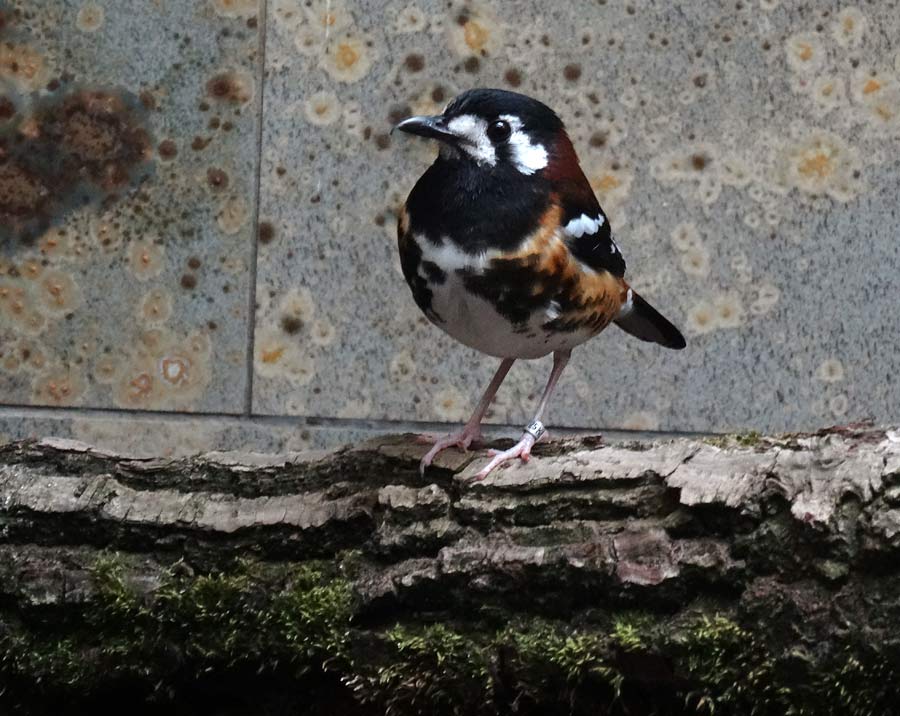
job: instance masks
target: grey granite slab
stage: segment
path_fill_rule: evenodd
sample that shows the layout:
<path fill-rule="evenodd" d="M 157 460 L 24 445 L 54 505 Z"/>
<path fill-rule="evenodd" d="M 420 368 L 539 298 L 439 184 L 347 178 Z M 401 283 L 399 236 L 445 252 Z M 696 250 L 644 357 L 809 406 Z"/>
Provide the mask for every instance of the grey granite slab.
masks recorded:
<path fill-rule="evenodd" d="M 561 427 L 706 431 L 799 429 L 869 417 L 881 422 L 896 421 L 898 217 L 900 180 L 900 17 L 894 3 L 703 2 L 449 2 L 406 0 L 76 0 L 6 0 L 0 8 L 0 404 L 70 408 L 72 421 L 102 418 L 81 408 L 177 411 L 228 414 L 247 412 L 251 374 L 254 414 L 338 421 L 326 441 L 354 440 L 365 421 L 448 422 L 464 420 L 496 363 L 454 342 L 419 315 L 400 273 L 395 244 L 396 210 L 435 152 L 424 141 L 387 134 L 393 122 L 409 113 L 436 112 L 457 92 L 473 86 L 504 86 L 540 97 L 561 113 L 625 254 L 632 284 L 687 333 L 688 349 L 677 354 L 639 343 L 613 327 L 575 352 L 546 420 Z M 516 364 L 488 417 L 493 422 L 518 426 L 529 418 L 549 371 L 549 359 Z M 159 424 L 187 445 L 186 423 L 163 416 Z M 216 446 L 245 438 L 219 431 Z M 255 281 L 256 320 L 248 318 Z"/>
<path fill-rule="evenodd" d="M 60 406 L 115 406 L 120 408 L 240 412 L 246 404 L 249 297 L 253 254 L 261 69 L 259 14 L 256 0 L 151 1 L 85 0 L 16 1 L 0 3 L 0 137 L 6 152 L 0 172 L 0 403 Z"/>
<path fill-rule="evenodd" d="M 393 121 L 410 113 L 435 112 L 458 91 L 475 86 L 509 87 L 537 96 L 559 110 L 610 219 L 636 289 L 685 330 L 689 348 L 677 354 L 639 343 L 613 327 L 575 352 L 547 421 L 563 425 L 699 430 L 804 428 L 871 415 L 880 421 L 895 417 L 900 390 L 896 380 L 898 229 L 896 198 L 900 189 L 900 17 L 894 3 L 696 2 L 537 2 L 531 0 L 479 3 L 270 0 L 268 8 L 253 409 L 266 414 L 461 421 L 495 368 L 495 362 L 455 343 L 420 316 L 399 273 L 394 226 L 399 205 L 435 152 L 421 140 L 387 135 Z M 550 367 L 547 360 L 516 364 L 490 417 L 517 424 L 529 418 Z"/>
<path fill-rule="evenodd" d="M 136 413 L 126 411 L 14 408 L 0 408 L 0 444 L 17 440 L 49 438 L 74 439 L 102 449 L 118 451 L 144 458 L 182 456 L 213 451 L 240 451 L 274 455 L 307 450 L 334 449 L 387 435 L 402 444 L 416 440 L 411 434 L 439 434 L 447 431 L 448 425 L 397 421 L 295 418 L 276 416 L 225 416 L 154 413 Z M 671 438 L 671 435 L 633 431 L 608 431 L 601 436 L 604 444 Z M 436 464 L 445 466 L 470 459 L 478 454 L 451 449 L 442 454 Z M 486 440 L 508 438 L 515 433 L 515 426 L 496 425 L 485 428 Z M 592 445 L 598 443 L 597 432 L 559 429 L 554 433 L 557 438 L 589 437 Z"/>
<path fill-rule="evenodd" d="M 365 425 L 326 427 L 311 425 L 302 420 L 266 419 L 195 415 L 147 414 L 137 415 L 107 411 L 37 411 L 25 409 L 0 411 L 0 444 L 16 440 L 54 437 L 79 440 L 102 449 L 121 450 L 137 457 L 177 457 L 218 450 L 234 450 L 273 454 L 312 449 L 334 448 L 362 440 L 387 431 L 374 429 Z"/>

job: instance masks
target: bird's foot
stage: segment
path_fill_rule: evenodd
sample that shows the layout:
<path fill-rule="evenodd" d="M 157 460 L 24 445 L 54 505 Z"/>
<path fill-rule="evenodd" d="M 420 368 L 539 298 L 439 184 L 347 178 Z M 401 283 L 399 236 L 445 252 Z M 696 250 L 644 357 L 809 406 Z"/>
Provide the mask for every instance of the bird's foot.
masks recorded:
<path fill-rule="evenodd" d="M 417 442 L 434 443 L 432 447 L 420 461 L 420 474 L 424 476 L 424 472 L 438 454 L 449 447 L 457 447 L 465 452 L 473 442 L 481 442 L 482 436 L 480 426 L 474 426 L 466 425 L 462 431 L 441 437 L 435 441 L 433 437 L 427 436 L 418 436 Z"/>
<path fill-rule="evenodd" d="M 523 462 L 528 462 L 531 456 L 531 450 L 535 443 L 539 441 L 547 435 L 543 425 L 540 421 L 536 420 L 527 426 L 521 440 L 514 446 L 506 451 L 490 450 L 489 455 L 493 458 L 472 479 L 476 481 L 482 481 L 496 467 L 517 457 Z"/>

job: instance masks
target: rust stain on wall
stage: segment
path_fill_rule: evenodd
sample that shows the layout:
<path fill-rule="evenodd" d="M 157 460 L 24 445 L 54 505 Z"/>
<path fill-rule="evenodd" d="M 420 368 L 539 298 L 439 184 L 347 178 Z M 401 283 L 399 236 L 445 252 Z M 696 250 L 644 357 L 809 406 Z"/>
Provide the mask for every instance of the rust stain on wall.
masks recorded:
<path fill-rule="evenodd" d="M 58 223 L 73 209 L 87 205 L 105 206 L 144 181 L 153 172 L 151 135 L 148 126 L 148 109 L 134 94 L 124 88 L 75 86 L 65 74 L 56 78 L 42 77 L 49 65 L 19 22 L 19 12 L 0 2 L 0 79 L 4 80 L 0 94 L 0 250 L 14 248 L 19 243 L 31 243 L 48 228 Z"/>
<path fill-rule="evenodd" d="M 29 113 L 17 112 L 7 128 L 0 128 L 0 239 L 29 243 L 50 226 L 58 222 L 72 209 L 88 204 L 104 206 L 140 184 L 152 174 L 152 142 L 140 101 L 129 92 L 115 88 L 78 88 L 59 92 L 32 102 Z"/>

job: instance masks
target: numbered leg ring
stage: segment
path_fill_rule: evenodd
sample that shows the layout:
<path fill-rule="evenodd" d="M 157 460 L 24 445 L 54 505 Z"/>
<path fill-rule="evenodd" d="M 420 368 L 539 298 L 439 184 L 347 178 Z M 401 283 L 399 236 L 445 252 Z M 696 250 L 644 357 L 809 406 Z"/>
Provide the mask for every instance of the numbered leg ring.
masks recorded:
<path fill-rule="evenodd" d="M 529 424 L 524 428 L 524 432 L 531 435 L 534 439 L 536 443 L 539 441 L 546 431 L 544 426 L 541 421 L 535 420 Z"/>

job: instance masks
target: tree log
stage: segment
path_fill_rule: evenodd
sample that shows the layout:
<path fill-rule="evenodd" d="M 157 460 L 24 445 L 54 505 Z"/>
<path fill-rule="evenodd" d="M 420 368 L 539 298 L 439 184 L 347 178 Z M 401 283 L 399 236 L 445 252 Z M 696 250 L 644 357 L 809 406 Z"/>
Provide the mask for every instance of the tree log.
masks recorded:
<path fill-rule="evenodd" d="M 183 713 L 429 713 L 890 714 L 900 700 L 900 439 L 893 433 L 864 426 L 777 437 L 755 436 L 606 445 L 593 438 L 538 445 L 530 463 L 501 467 L 484 482 L 472 482 L 485 453 L 447 452 L 420 478 L 417 462 L 425 450 L 409 436 L 387 437 L 335 452 L 271 456 L 219 452 L 172 460 L 133 459 L 66 440 L 16 443 L 0 448 L 0 704 L 23 713 L 57 713 L 110 706 L 166 711 L 177 700 Z"/>

